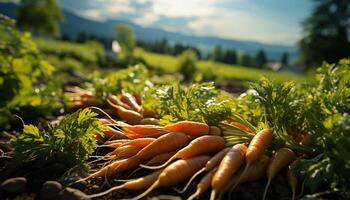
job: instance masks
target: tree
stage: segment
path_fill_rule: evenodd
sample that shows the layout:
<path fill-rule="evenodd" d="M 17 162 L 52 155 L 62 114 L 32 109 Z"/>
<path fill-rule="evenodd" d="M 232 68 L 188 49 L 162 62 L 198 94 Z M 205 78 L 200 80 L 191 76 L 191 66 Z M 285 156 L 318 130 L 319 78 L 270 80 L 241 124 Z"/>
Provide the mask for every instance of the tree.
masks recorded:
<path fill-rule="evenodd" d="M 76 42 L 80 43 L 84 43 L 85 42 L 88 40 L 87 33 L 85 31 L 81 31 L 78 35 L 76 39 Z"/>
<path fill-rule="evenodd" d="M 44 33 L 52 35 L 58 37 L 60 34 L 59 22 L 63 21 L 63 16 L 56 0 L 21 0 L 18 12 L 18 25 L 23 28 L 31 31 L 35 33 Z"/>
<path fill-rule="evenodd" d="M 254 62 L 254 66 L 259 68 L 263 68 L 264 66 L 267 62 L 267 60 L 265 52 L 263 50 L 259 50 L 256 55 L 255 58 Z"/>
<path fill-rule="evenodd" d="M 236 64 L 237 62 L 237 54 L 235 50 L 233 49 L 229 50 L 227 50 L 224 54 L 222 61 L 225 63 L 232 64 Z"/>
<path fill-rule="evenodd" d="M 125 61 L 130 62 L 133 58 L 133 52 L 136 45 L 136 38 L 133 30 L 129 25 L 125 24 L 119 24 L 115 27 L 116 33 L 116 39 L 119 43 L 121 47 L 121 53 L 119 58 L 121 59 L 125 59 Z"/>
<path fill-rule="evenodd" d="M 251 55 L 245 54 L 241 57 L 240 61 L 240 65 L 248 67 L 252 66 L 252 60 L 250 56 Z"/>
<path fill-rule="evenodd" d="M 213 52 L 211 56 L 212 60 L 216 61 L 221 62 L 223 57 L 223 53 L 222 46 L 220 45 L 216 45 Z"/>
<path fill-rule="evenodd" d="M 284 66 L 288 65 L 289 61 L 289 58 L 287 57 L 289 57 L 287 52 L 284 52 L 281 56 L 281 60 L 280 61 L 283 66 Z"/>
<path fill-rule="evenodd" d="M 192 50 L 190 49 L 185 50 L 180 56 L 179 61 L 179 71 L 183 76 L 185 81 L 189 81 L 193 79 L 194 75 L 195 74 L 197 69 L 196 64 L 196 63 L 198 60 L 197 54 Z"/>
<path fill-rule="evenodd" d="M 350 0 L 314 0 L 315 5 L 310 17 L 303 22 L 304 34 L 303 38 L 300 40 L 299 44 L 301 52 L 300 62 L 308 67 L 310 67 L 318 65 L 325 61 L 333 63 L 338 62 L 339 59 L 347 57 L 350 55 L 349 31 L 350 5 Z"/>

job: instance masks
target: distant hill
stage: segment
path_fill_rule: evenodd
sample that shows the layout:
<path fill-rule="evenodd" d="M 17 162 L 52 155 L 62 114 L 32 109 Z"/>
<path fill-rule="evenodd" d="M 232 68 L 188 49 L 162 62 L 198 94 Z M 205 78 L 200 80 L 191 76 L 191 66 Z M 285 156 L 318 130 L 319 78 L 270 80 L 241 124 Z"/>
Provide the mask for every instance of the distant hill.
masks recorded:
<path fill-rule="evenodd" d="M 298 53 L 296 47 L 284 45 L 267 44 L 253 41 L 246 41 L 227 39 L 216 37 L 205 37 L 186 35 L 154 28 L 144 27 L 130 22 L 118 20 L 96 21 L 81 17 L 69 11 L 63 10 L 65 21 L 61 23 L 61 32 L 68 34 L 71 38 L 75 38 L 82 31 L 100 36 L 111 38 L 115 33 L 113 29 L 114 24 L 126 23 L 130 25 L 134 30 L 138 39 L 151 41 L 158 40 L 165 38 L 172 43 L 178 42 L 184 44 L 193 45 L 199 48 L 202 52 L 206 54 L 211 51 L 214 46 L 218 44 L 223 46 L 225 48 L 233 48 L 241 52 L 247 53 L 254 55 L 258 50 L 263 49 L 267 54 L 270 59 L 279 59 L 283 52 L 288 52 L 291 60 L 297 59 Z M 0 3 L 0 13 L 4 14 L 15 19 L 16 15 L 17 5 L 13 3 Z"/>

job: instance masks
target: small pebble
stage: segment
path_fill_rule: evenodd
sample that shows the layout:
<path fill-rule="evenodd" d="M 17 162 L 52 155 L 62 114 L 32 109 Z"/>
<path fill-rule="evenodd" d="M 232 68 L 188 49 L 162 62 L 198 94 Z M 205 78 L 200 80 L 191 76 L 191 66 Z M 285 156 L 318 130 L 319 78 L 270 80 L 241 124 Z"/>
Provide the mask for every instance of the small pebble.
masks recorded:
<path fill-rule="evenodd" d="M 40 199 L 47 200 L 55 199 L 57 198 L 59 194 L 62 189 L 62 185 L 59 182 L 55 181 L 46 181 L 43 185 L 40 191 Z"/>
<path fill-rule="evenodd" d="M 84 193 L 79 190 L 72 188 L 68 187 L 66 188 L 62 191 L 61 191 L 60 195 L 60 199 L 63 200 L 90 200 L 90 198 Z"/>
<path fill-rule="evenodd" d="M 6 180 L 2 183 L 0 187 L 2 191 L 3 191 L 9 194 L 19 194 L 24 192 L 26 188 L 27 180 L 25 177 L 14 177 L 16 178 L 11 178 Z"/>

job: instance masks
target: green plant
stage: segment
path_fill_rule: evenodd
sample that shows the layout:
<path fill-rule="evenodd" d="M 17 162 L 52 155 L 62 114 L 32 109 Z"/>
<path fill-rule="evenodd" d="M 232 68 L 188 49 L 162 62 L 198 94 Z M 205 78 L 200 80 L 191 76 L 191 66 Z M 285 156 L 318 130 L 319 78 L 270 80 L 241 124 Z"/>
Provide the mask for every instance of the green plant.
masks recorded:
<path fill-rule="evenodd" d="M 40 159 L 47 161 L 54 159 L 61 154 L 65 155 L 74 165 L 79 164 L 83 164 L 93 152 L 97 146 L 96 140 L 94 137 L 95 134 L 102 134 L 104 127 L 96 117 L 98 115 L 89 109 L 83 109 L 72 114 L 66 115 L 58 125 L 48 125 L 48 130 L 39 130 L 39 128 L 33 125 L 25 125 L 22 134 L 12 141 L 15 157 L 25 161 Z"/>
<path fill-rule="evenodd" d="M 45 82 L 55 69 L 46 61 L 41 59 L 41 56 L 35 43 L 33 42 L 29 33 L 22 33 L 16 30 L 14 21 L 0 14 L 0 61 L 1 65 L 0 70 L 0 89 L 1 93 L 0 98 L 0 128 L 9 128 L 9 123 L 13 118 L 13 113 L 19 114 L 23 108 L 42 108 L 46 106 L 44 102 L 48 99 L 53 98 L 59 98 L 56 95 L 42 96 L 47 93 L 42 92 L 45 87 L 39 84 Z M 47 107 L 47 113 L 57 108 L 55 107 Z"/>
<path fill-rule="evenodd" d="M 184 120 L 189 120 L 201 122 L 205 122 L 212 125 L 216 124 L 221 121 L 228 119 L 231 115 L 231 109 L 227 100 L 220 98 L 220 93 L 215 87 L 213 82 L 206 82 L 208 83 L 196 84 L 192 84 L 187 88 L 178 84 L 171 86 L 166 86 L 156 91 L 156 95 L 158 96 L 159 100 L 159 105 L 158 110 L 162 119 L 163 123 L 174 122 Z"/>

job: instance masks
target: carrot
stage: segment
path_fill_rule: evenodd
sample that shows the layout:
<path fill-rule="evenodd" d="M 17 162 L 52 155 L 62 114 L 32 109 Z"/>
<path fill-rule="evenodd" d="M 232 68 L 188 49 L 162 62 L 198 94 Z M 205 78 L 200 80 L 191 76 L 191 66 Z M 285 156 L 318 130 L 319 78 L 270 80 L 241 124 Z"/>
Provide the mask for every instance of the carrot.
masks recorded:
<path fill-rule="evenodd" d="M 95 178 L 107 176 L 110 176 L 116 173 L 132 169 L 136 168 L 140 163 L 140 161 L 139 160 L 134 158 L 134 156 L 129 158 L 120 160 L 116 160 L 106 166 L 95 172 L 89 176 L 81 180 L 86 180 L 90 178 Z"/>
<path fill-rule="evenodd" d="M 281 148 L 279 149 L 278 149 L 272 158 L 267 170 L 266 174 L 267 174 L 268 181 L 264 191 L 263 200 L 265 199 L 267 192 L 269 186 L 272 180 L 275 176 L 281 169 L 285 167 L 292 162 L 295 158 L 295 153 L 291 150 L 288 148 Z"/>
<path fill-rule="evenodd" d="M 133 138 L 136 137 L 138 136 L 136 135 L 140 135 L 143 137 L 158 137 L 164 134 L 169 132 L 165 130 L 164 127 L 153 125 L 135 125 L 133 126 L 126 126 L 122 127 L 123 130 L 126 135 L 128 135 Z"/>
<path fill-rule="evenodd" d="M 120 140 L 122 141 L 116 140 L 109 141 L 105 142 L 102 146 L 101 144 L 100 147 L 107 147 L 116 149 L 124 144 L 128 141 L 131 141 L 132 140 L 126 139 L 124 139 L 127 140 L 127 141 Z"/>
<path fill-rule="evenodd" d="M 119 159 L 123 159 L 131 157 L 137 154 L 141 149 L 141 148 L 136 146 L 130 145 L 125 145 L 116 149 L 118 151 L 114 151 L 110 154 L 108 155 L 112 155 L 112 157 L 111 159 L 115 160 Z"/>
<path fill-rule="evenodd" d="M 125 108 L 125 109 L 132 110 L 132 108 L 127 104 L 121 101 L 117 96 L 113 95 L 109 95 L 107 98 L 107 102 L 109 101 L 111 102 L 115 105 L 121 106 Z M 112 109 L 114 107 L 112 107 L 108 104 Z"/>
<path fill-rule="evenodd" d="M 143 161 L 142 162 L 150 159 L 157 155 L 173 151 L 176 151 L 186 146 L 190 141 L 189 137 L 185 134 L 183 133 L 177 132 L 175 133 L 170 133 L 163 135 L 158 138 L 153 142 L 144 148 L 136 155 L 138 160 L 139 159 Z"/>
<path fill-rule="evenodd" d="M 114 143 L 119 144 L 124 144 L 124 143 L 132 141 L 131 139 L 119 139 L 117 140 L 110 140 L 105 142 L 104 145 L 109 146 L 107 145 L 116 144 Z"/>
<path fill-rule="evenodd" d="M 121 185 L 113 187 L 103 192 L 91 195 L 89 195 L 89 198 L 95 198 L 100 197 L 119 189 L 138 190 L 143 190 L 149 188 L 157 179 L 159 175 L 162 171 L 160 170 L 157 171 L 152 173 L 146 176 L 142 177 L 132 180 L 130 180 Z"/>
<path fill-rule="evenodd" d="M 219 127 L 215 126 L 210 126 L 210 132 L 209 130 L 211 136 L 212 135 L 216 135 L 220 136 L 221 134 L 221 129 Z"/>
<path fill-rule="evenodd" d="M 161 136 L 141 150 L 134 156 L 130 158 L 122 160 L 118 160 L 113 162 L 94 173 L 88 177 L 83 180 L 88 179 L 91 177 L 95 177 L 108 176 L 120 172 L 136 168 L 143 162 L 150 159 L 159 154 L 177 150 L 186 146 L 190 141 L 187 135 L 183 133 L 169 133 Z"/>
<path fill-rule="evenodd" d="M 159 121 L 161 120 L 154 118 L 143 118 L 140 122 L 140 124 L 149 125 L 155 125 L 159 124 Z"/>
<path fill-rule="evenodd" d="M 165 162 L 169 159 L 174 155 L 176 154 L 176 151 L 174 151 L 170 152 L 164 153 L 157 155 L 147 162 L 145 165 L 150 166 L 159 165 Z"/>
<path fill-rule="evenodd" d="M 173 152 L 170 152 L 159 154 L 155 156 L 150 160 L 148 162 L 147 161 L 145 165 L 150 166 L 158 165 L 162 164 L 172 157 L 172 156 L 176 154 L 176 151 L 171 151 Z M 134 174 L 143 168 L 138 168 L 136 169 L 129 174 L 128 177 L 132 176 Z"/>
<path fill-rule="evenodd" d="M 187 146 L 180 150 L 172 157 L 167 161 L 161 165 L 157 166 L 153 166 L 139 165 L 142 167 L 149 169 L 157 169 L 165 167 L 167 165 L 174 160 L 178 158 L 181 159 L 186 159 L 200 155 L 204 154 L 213 153 L 214 153 L 221 150 L 226 147 L 225 146 L 225 141 L 222 137 L 218 136 L 210 135 L 206 135 L 197 138 L 191 141 Z"/>
<path fill-rule="evenodd" d="M 134 97 L 138 105 L 142 105 L 142 95 L 140 94 L 134 94 Z"/>
<path fill-rule="evenodd" d="M 125 93 L 121 95 L 120 100 L 124 103 L 130 106 L 131 109 L 137 112 L 139 112 L 141 109 L 140 105 L 136 102 L 136 99 L 132 95 L 128 93 Z"/>
<path fill-rule="evenodd" d="M 157 139 L 151 138 L 139 138 L 137 139 L 132 140 L 125 142 L 123 142 L 120 146 L 119 144 L 119 148 L 115 149 L 115 150 L 112 154 L 117 152 L 122 148 L 126 146 L 131 146 L 135 147 L 139 149 L 141 149 L 145 147 Z"/>
<path fill-rule="evenodd" d="M 183 132 L 191 136 L 197 137 L 209 134 L 209 130 L 210 130 L 209 126 L 207 124 L 198 122 L 190 121 L 182 121 L 171 124 L 169 124 L 164 127 L 165 129 L 166 130 L 172 132 Z"/>
<path fill-rule="evenodd" d="M 224 157 L 230 149 L 231 148 L 225 148 L 214 155 L 206 164 L 202 169 L 195 173 L 187 183 L 183 189 L 178 191 L 179 193 L 183 193 L 188 188 L 190 184 L 197 176 L 203 172 L 212 170 L 214 168 L 218 166 Z"/>
<path fill-rule="evenodd" d="M 212 190 L 210 197 L 210 200 L 214 200 L 217 193 L 222 191 L 230 180 L 235 172 L 240 168 L 244 161 L 245 156 L 247 149 L 247 147 L 243 144 L 236 144 L 231 148 L 221 161 L 219 166 L 213 177 L 211 182 Z"/>
<path fill-rule="evenodd" d="M 297 185 L 298 185 L 298 181 L 296 177 L 292 174 L 291 167 L 291 165 L 289 165 L 287 169 L 286 175 L 287 179 L 288 185 L 290 188 L 292 192 L 292 200 L 296 199 L 295 198 Z"/>
<path fill-rule="evenodd" d="M 138 113 L 132 110 L 125 109 L 124 107 L 113 104 L 111 101 L 107 100 L 108 105 L 109 105 L 114 109 L 115 109 L 121 119 L 125 121 L 130 124 L 138 124 L 141 120 L 143 117 Z"/>
<path fill-rule="evenodd" d="M 108 139 L 109 140 L 123 139 L 127 139 L 130 137 L 127 137 L 127 136 L 123 134 L 123 132 L 117 130 L 108 126 L 107 125 L 107 130 L 106 130 L 102 133 L 104 133 L 104 138 Z"/>
<path fill-rule="evenodd" d="M 250 165 L 245 174 L 241 177 L 242 173 L 243 173 L 244 169 L 237 172 L 234 176 L 226 186 L 224 190 L 220 193 L 220 197 L 226 192 L 230 189 L 229 195 L 229 199 L 231 199 L 231 194 L 233 190 L 236 185 L 241 183 L 255 181 L 260 179 L 264 177 L 269 163 L 269 157 L 265 155 L 263 155 L 259 160 Z"/>
<path fill-rule="evenodd" d="M 151 143 L 157 139 L 151 138 L 140 138 L 138 139 L 132 140 L 128 142 L 124 143 L 119 146 L 120 147 L 116 149 L 112 152 L 108 154 L 112 155 L 116 155 L 118 158 L 118 154 L 119 156 L 120 152 L 123 152 L 125 153 L 121 155 L 123 155 L 126 153 L 126 155 L 129 155 L 133 153 L 129 153 L 124 152 L 126 150 L 127 151 L 135 152 L 137 149 L 137 151 L 134 155 L 143 148 L 150 144 Z M 124 157 L 126 157 L 125 156 L 121 156 Z"/>
<path fill-rule="evenodd" d="M 200 181 L 197 185 L 197 189 L 188 199 L 188 200 L 192 200 L 200 195 L 209 189 L 211 185 L 210 184 L 215 172 L 216 172 L 217 168 L 215 166 L 215 168 L 208 172 Z"/>
<path fill-rule="evenodd" d="M 148 117 L 153 117 L 157 116 L 157 112 L 154 110 L 147 109 L 143 108 L 142 111 L 142 115 L 145 117 L 150 118 Z"/>
<path fill-rule="evenodd" d="M 246 126 L 241 123 L 237 122 L 231 122 L 230 124 L 239 128 L 247 132 L 252 132 L 252 130 Z"/>
<path fill-rule="evenodd" d="M 237 186 L 237 185 L 240 181 L 241 177 L 243 177 L 250 166 L 250 165 L 256 161 L 263 155 L 265 150 L 267 147 L 272 141 L 273 137 L 272 130 L 270 129 L 263 129 L 256 134 L 251 141 L 247 149 L 245 156 L 246 161 L 246 165 L 241 175 L 241 176 L 233 187 L 233 188 Z"/>
<path fill-rule="evenodd" d="M 162 187 L 172 186 L 183 182 L 189 178 L 197 171 L 202 168 L 205 164 L 210 158 L 209 156 L 203 156 L 203 155 L 184 160 L 178 160 L 166 167 L 161 173 L 158 178 L 146 191 L 139 195 L 131 199 L 135 200 L 143 198 L 146 195 L 155 188 Z"/>

